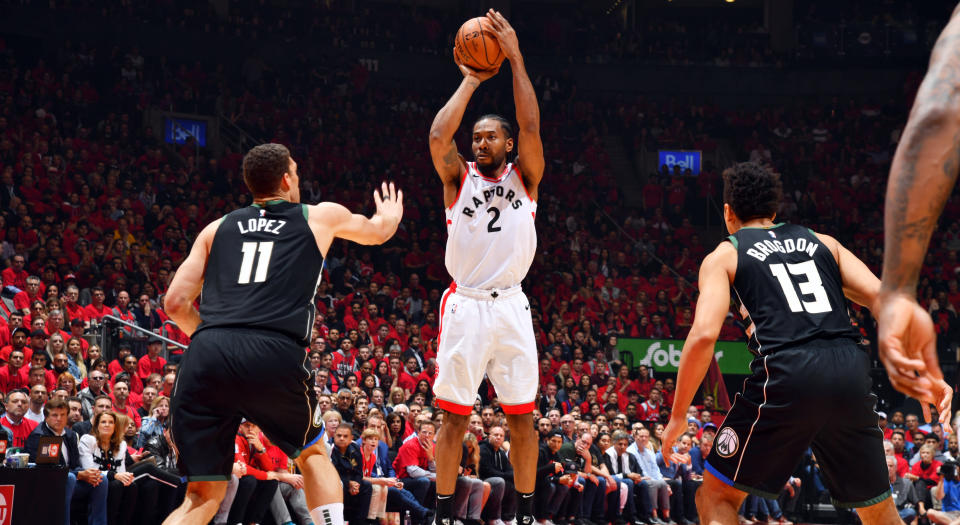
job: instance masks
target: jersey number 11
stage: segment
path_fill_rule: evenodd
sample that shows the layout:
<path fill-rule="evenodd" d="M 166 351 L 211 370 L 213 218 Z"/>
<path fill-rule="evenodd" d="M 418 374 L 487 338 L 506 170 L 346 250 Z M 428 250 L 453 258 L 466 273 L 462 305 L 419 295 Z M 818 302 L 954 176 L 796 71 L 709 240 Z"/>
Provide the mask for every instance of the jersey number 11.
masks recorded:
<path fill-rule="evenodd" d="M 244 242 L 242 245 L 243 258 L 241 264 L 238 280 L 238 284 L 249 284 L 251 281 L 251 274 L 253 273 L 254 259 L 255 254 L 259 251 L 259 256 L 257 259 L 256 272 L 253 278 L 253 282 L 265 282 L 268 270 L 274 242 Z"/>

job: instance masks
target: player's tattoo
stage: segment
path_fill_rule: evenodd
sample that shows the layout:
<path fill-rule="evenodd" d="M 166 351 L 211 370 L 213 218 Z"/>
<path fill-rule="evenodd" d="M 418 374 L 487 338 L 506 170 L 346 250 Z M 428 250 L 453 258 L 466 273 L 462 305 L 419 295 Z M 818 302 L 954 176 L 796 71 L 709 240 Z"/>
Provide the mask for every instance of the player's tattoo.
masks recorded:
<path fill-rule="evenodd" d="M 454 167 L 458 164 L 459 158 L 457 149 L 455 144 L 451 143 L 451 144 L 447 151 L 444 155 L 442 159 L 446 167 Z"/>

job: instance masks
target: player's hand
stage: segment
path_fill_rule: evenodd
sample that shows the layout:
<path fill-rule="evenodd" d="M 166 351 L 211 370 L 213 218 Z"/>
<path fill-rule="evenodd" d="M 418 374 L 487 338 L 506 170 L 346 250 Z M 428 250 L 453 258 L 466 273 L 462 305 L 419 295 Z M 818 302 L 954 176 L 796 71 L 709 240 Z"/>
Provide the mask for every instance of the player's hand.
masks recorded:
<path fill-rule="evenodd" d="M 349 481 L 349 491 L 351 495 L 355 495 L 359 493 L 360 488 L 360 484 L 355 481 Z"/>
<path fill-rule="evenodd" d="M 403 191 L 396 189 L 394 183 L 383 182 L 380 193 L 375 189 L 373 193 L 376 206 L 376 214 L 390 223 L 393 227 L 394 231 L 402 218 L 403 212 Z"/>
<path fill-rule="evenodd" d="M 456 53 L 454 51 L 454 59 L 464 77 L 467 78 L 473 78 L 480 82 L 486 81 L 496 75 L 499 71 L 499 65 L 496 69 L 488 70 L 477 70 L 461 63 L 458 58 Z"/>
<path fill-rule="evenodd" d="M 925 421 L 930 422 L 930 404 L 937 405 L 942 425 L 949 423 L 952 389 L 943 379 L 936 352 L 936 335 L 931 317 L 912 297 L 901 293 L 882 294 L 877 299 L 874 309 L 878 325 L 878 351 L 892 385 L 897 390 L 918 400 L 923 408 Z"/>
<path fill-rule="evenodd" d="M 493 9 L 489 9 L 486 16 L 493 26 L 495 36 L 504 54 L 508 59 L 513 60 L 521 56 L 517 37 L 515 31 L 506 19 L 500 12 Z"/>
<path fill-rule="evenodd" d="M 685 416 L 687 410 L 681 411 L 674 410 L 674 414 L 671 418 L 663 432 L 661 444 L 662 450 L 671 450 L 675 441 L 682 435 L 687 428 Z M 662 454 L 665 466 L 671 466 L 672 454 Z M 679 418 L 675 414 L 680 414 Z"/>

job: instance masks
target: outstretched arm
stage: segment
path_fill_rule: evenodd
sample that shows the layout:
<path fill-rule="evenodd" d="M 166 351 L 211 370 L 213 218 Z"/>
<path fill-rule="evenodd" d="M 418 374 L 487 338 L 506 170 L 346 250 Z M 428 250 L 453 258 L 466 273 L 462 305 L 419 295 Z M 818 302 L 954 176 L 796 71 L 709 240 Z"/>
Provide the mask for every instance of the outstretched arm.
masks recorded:
<path fill-rule="evenodd" d="M 457 149 L 454 136 L 461 123 L 467 104 L 480 83 L 496 74 L 499 69 L 488 71 L 475 71 L 464 65 L 457 63 L 464 78 L 455 92 L 434 118 L 429 134 L 429 145 L 434 166 L 444 185 L 444 194 L 445 206 L 453 205 L 459 188 L 460 178 L 466 170 L 466 166 Z"/>
<path fill-rule="evenodd" d="M 941 422 L 947 422 L 949 411 L 948 395 L 953 395 L 944 381 L 937 359 L 934 328 L 929 316 L 916 302 L 916 284 L 933 230 L 955 182 L 960 164 L 960 22 L 958 6 L 935 45 L 926 76 L 920 87 L 892 163 L 885 204 L 885 246 L 881 290 L 872 310 L 877 317 L 879 355 L 886 368 L 892 384 L 896 389 L 921 401 L 926 416 L 930 402 L 941 409 Z"/>
<path fill-rule="evenodd" d="M 325 258 L 330 245 L 335 237 L 366 245 L 376 245 L 384 243 L 392 237 L 397 229 L 403 213 L 403 191 L 396 189 L 393 183 L 383 182 L 379 192 L 375 188 L 373 195 L 377 211 L 370 219 L 360 214 L 353 214 L 345 206 L 328 201 L 310 208 L 310 222 L 322 254 Z"/>
<path fill-rule="evenodd" d="M 487 15 L 493 26 L 498 42 L 510 63 L 513 76 L 513 88 L 518 126 L 518 155 L 517 160 L 525 186 L 533 198 L 537 199 L 538 187 L 544 173 L 545 164 L 542 141 L 540 135 L 540 113 L 535 91 L 527 73 L 515 31 L 500 13 L 491 9 Z"/>
<path fill-rule="evenodd" d="M 736 271 L 737 259 L 737 250 L 729 243 L 722 243 L 716 250 L 703 259 L 699 275 L 699 287 L 700 291 L 693 324 L 685 342 L 680 359 L 671 419 L 664 433 L 662 443 L 667 451 L 686 429 L 686 413 L 714 357 L 715 344 L 730 306 L 730 291 L 731 275 Z M 669 455 L 664 455 L 664 461 L 668 466 L 670 462 Z"/>

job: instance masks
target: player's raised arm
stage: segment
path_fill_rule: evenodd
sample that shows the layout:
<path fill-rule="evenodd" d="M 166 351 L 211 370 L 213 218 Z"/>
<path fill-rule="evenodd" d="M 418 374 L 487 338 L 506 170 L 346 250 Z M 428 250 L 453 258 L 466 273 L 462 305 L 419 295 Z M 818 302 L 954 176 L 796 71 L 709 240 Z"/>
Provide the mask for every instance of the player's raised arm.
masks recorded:
<path fill-rule="evenodd" d="M 692 327 L 685 341 L 680 360 L 671 419 L 664 432 L 663 446 L 666 450 L 687 428 L 687 411 L 714 357 L 714 348 L 725 318 L 729 311 L 731 275 L 736 271 L 737 261 L 737 251 L 732 244 L 724 242 L 702 261 L 699 276 L 699 295 Z M 668 454 L 664 454 L 664 460 L 669 466 Z"/>
<path fill-rule="evenodd" d="M 487 15 L 493 26 L 499 44 L 510 63 L 513 76 L 513 88 L 518 126 L 518 155 L 517 160 L 525 186 L 535 200 L 539 184 L 543 176 L 545 164 L 542 141 L 540 135 L 540 113 L 535 91 L 527 73 L 515 31 L 506 19 L 497 11 L 491 9 Z"/>
<path fill-rule="evenodd" d="M 198 311 L 194 306 L 194 302 L 201 292 L 203 284 L 204 274 L 212 242 L 221 221 L 220 218 L 205 227 L 197 237 L 188 256 L 177 270 L 165 296 L 164 303 L 164 308 L 166 312 L 182 331 L 190 337 L 202 321 Z"/>
<path fill-rule="evenodd" d="M 350 212 L 347 208 L 337 203 L 325 202 L 313 207 L 310 211 L 310 221 L 312 226 L 317 226 L 313 231 L 318 232 L 318 244 L 324 257 L 334 237 L 341 238 L 364 245 L 376 245 L 384 243 L 392 237 L 396 231 L 403 214 L 403 192 L 395 188 L 394 184 L 384 182 L 379 192 L 375 189 L 373 194 L 376 205 L 376 213 L 370 218 Z"/>
<path fill-rule="evenodd" d="M 429 134 L 429 145 L 434 166 L 445 186 L 445 205 L 449 206 L 455 200 L 461 176 L 466 170 L 466 166 L 456 147 L 454 136 L 460 125 L 467 105 L 474 92 L 481 83 L 495 75 L 499 69 L 484 71 L 477 71 L 458 63 L 464 78 L 455 92 L 434 118 Z"/>
<path fill-rule="evenodd" d="M 892 163 L 885 204 L 885 243 L 881 290 L 873 309 L 878 323 L 878 350 L 892 383 L 897 390 L 927 402 L 935 402 L 927 388 L 942 391 L 944 386 L 935 349 L 935 332 L 929 316 L 916 302 L 916 284 L 933 230 L 956 180 L 960 163 L 960 83 L 960 6 L 957 7 L 934 47 L 927 73 L 919 89 Z M 915 377 L 914 370 L 920 371 L 920 377 Z"/>

